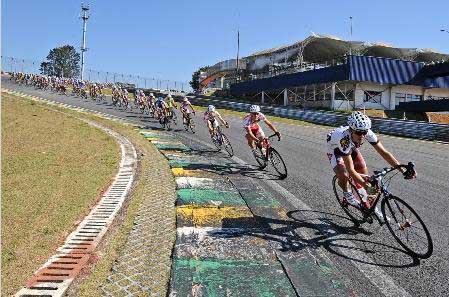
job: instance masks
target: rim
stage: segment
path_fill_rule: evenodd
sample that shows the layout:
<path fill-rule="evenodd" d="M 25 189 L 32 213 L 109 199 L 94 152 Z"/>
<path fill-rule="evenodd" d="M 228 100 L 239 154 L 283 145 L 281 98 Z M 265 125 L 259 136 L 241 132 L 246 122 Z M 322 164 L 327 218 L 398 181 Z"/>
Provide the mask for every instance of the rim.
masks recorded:
<path fill-rule="evenodd" d="M 277 173 L 281 175 L 283 178 L 287 177 L 287 169 L 285 164 L 281 156 L 274 148 L 270 148 L 270 161 Z"/>
<path fill-rule="evenodd" d="M 429 231 L 422 220 L 412 207 L 407 204 L 406 202 L 399 198 L 394 196 L 390 196 L 382 201 L 381 209 L 383 215 L 389 217 L 390 221 L 386 220 L 385 222 L 389 230 L 397 242 L 408 252 L 413 255 L 424 259 L 430 257 L 433 252 L 433 243 Z"/>
<path fill-rule="evenodd" d="M 232 146 L 229 140 L 226 135 L 222 134 L 222 142 L 226 151 L 227 151 L 231 158 L 234 155 Z"/>

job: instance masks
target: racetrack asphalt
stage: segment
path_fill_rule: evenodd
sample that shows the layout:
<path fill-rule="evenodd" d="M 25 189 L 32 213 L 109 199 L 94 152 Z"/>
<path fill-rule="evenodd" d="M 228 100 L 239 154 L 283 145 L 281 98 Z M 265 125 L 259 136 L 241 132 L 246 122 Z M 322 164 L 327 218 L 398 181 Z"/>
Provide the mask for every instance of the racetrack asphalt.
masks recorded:
<path fill-rule="evenodd" d="M 325 141 L 326 135 L 333 127 L 312 125 L 302 126 L 274 122 L 283 135 L 282 142 L 273 141 L 273 145 L 281 154 L 288 167 L 289 175 L 285 180 L 276 180 L 271 173 L 251 174 L 252 179 L 266 190 L 272 192 L 290 213 L 291 217 L 300 221 L 309 220 L 321 223 L 298 227 L 293 231 L 300 236 L 306 234 L 313 239 L 306 242 L 321 251 L 347 279 L 353 290 L 360 296 L 395 296 L 408 294 L 412 296 L 447 296 L 449 292 L 449 252 L 446 248 L 449 244 L 449 213 L 445 207 L 448 199 L 449 187 L 449 148 L 446 144 L 380 135 L 382 143 L 402 162 L 414 161 L 419 175 L 416 180 L 408 181 L 398 178 L 392 184 L 392 193 L 404 199 L 411 204 L 425 222 L 431 233 L 434 244 L 434 254 L 428 259 L 419 261 L 406 254 L 396 242 L 385 226 L 381 227 L 375 222 L 371 225 L 365 224 L 360 228 L 354 228 L 335 200 L 331 184 L 333 174 L 327 159 Z M 16 85 L 2 78 L 2 87 L 49 99 L 115 115 L 149 127 L 161 128 L 154 119 L 142 118 L 138 111 L 124 111 L 115 109 L 110 103 L 100 103 L 73 97 L 61 96 L 48 91 L 40 91 L 30 87 Z M 223 129 L 233 145 L 235 155 L 239 161 L 251 164 L 256 164 L 243 137 L 242 119 L 235 116 L 228 116 L 231 129 Z M 207 130 L 201 119 L 198 112 L 196 116 L 197 134 L 185 132 L 179 125 L 172 132 L 182 137 L 186 143 L 211 143 Z M 369 145 L 365 144 L 361 149 L 370 170 L 379 169 L 387 165 Z M 269 127 L 263 127 L 264 131 L 269 135 Z"/>

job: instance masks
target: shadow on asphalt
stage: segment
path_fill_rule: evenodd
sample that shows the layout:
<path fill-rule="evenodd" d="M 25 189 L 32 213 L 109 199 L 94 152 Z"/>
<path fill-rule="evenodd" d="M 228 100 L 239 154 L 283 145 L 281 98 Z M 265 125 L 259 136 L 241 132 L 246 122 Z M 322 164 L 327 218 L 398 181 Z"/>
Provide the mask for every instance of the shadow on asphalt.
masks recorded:
<path fill-rule="evenodd" d="M 298 252 L 307 248 L 316 249 L 323 247 L 329 252 L 342 258 L 379 267 L 404 268 L 418 266 L 420 263 L 420 259 L 410 255 L 404 250 L 392 245 L 372 240 L 361 240 L 350 237 L 360 234 L 367 236 L 373 235 L 373 233 L 353 224 L 348 218 L 335 214 L 317 211 L 301 210 L 297 210 L 286 213 L 290 220 L 285 220 L 255 215 L 259 229 L 244 229 L 240 232 L 236 232 L 232 233 L 231 237 L 248 236 L 253 236 L 267 241 L 281 252 Z M 306 238 L 301 234 L 301 229 L 312 230 L 314 235 L 312 238 Z M 229 225 L 236 226 L 237 222 L 232 218 L 223 220 L 222 225 L 225 226 Z M 296 217 L 304 213 L 313 214 L 314 219 L 300 219 Z M 367 257 L 357 258 L 353 251 L 358 251 L 371 256 Z M 342 224 L 336 221 L 344 221 Z M 344 226 L 345 222 L 349 226 Z"/>
<path fill-rule="evenodd" d="M 224 151 L 221 157 L 230 161 L 224 165 L 218 164 L 209 163 L 197 164 L 192 164 L 185 167 L 183 169 L 192 170 L 202 170 L 215 173 L 221 175 L 236 174 L 240 174 L 246 177 L 267 180 L 281 180 L 283 179 L 280 175 L 264 170 L 259 169 L 259 167 L 254 165 L 241 165 L 232 161 L 229 156 Z M 190 155 L 203 157 L 208 158 L 216 158 L 220 150 L 218 149 L 211 149 L 193 148 L 189 153 Z"/>

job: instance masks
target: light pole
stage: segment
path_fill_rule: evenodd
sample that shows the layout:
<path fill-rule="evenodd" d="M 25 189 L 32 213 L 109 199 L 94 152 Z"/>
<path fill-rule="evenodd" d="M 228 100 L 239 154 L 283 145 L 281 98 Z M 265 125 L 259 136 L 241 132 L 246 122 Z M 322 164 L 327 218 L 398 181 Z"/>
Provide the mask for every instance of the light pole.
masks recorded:
<path fill-rule="evenodd" d="M 83 33 L 81 51 L 81 75 L 80 77 L 82 81 L 84 78 L 85 54 L 87 50 L 86 45 L 86 35 L 87 25 L 87 21 L 89 18 L 89 6 L 82 4 L 81 8 L 83 14 L 81 18 L 83 21 Z"/>
<path fill-rule="evenodd" d="M 350 42 L 349 55 L 352 55 L 352 45 L 351 40 L 352 42 L 353 28 L 353 17 L 351 16 L 349 17 L 350 21 Z"/>

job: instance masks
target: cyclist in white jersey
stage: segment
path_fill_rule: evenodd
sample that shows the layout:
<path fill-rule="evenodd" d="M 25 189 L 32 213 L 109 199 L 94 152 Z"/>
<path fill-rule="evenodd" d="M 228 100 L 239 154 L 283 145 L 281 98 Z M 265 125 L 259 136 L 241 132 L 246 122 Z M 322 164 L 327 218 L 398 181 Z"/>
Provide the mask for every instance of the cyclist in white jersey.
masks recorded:
<path fill-rule="evenodd" d="M 351 114 L 348 118 L 348 126 L 339 127 L 331 131 L 327 136 L 327 155 L 331 165 L 338 179 L 338 185 L 342 188 L 344 197 L 347 202 L 355 206 L 360 206 L 359 202 L 354 196 L 348 182 L 349 176 L 353 180 L 355 184 L 362 187 L 358 190 L 362 197 L 367 197 L 366 189 L 371 186 L 368 177 L 368 170 L 364 159 L 359 150 L 364 141 L 368 141 L 387 163 L 393 166 L 400 164 L 392 154 L 386 150 L 376 135 L 371 129 L 371 121 L 368 116 L 358 111 Z M 416 178 L 416 173 L 414 172 L 403 176 L 407 179 Z M 376 206 L 375 211 L 380 220 L 384 219 L 379 209 Z M 406 169 L 401 169 L 402 173 L 406 173 Z M 366 204 L 366 201 L 361 202 Z"/>
<path fill-rule="evenodd" d="M 251 105 L 249 111 L 251 112 L 243 118 L 243 127 L 246 133 L 245 137 L 246 137 L 248 145 L 251 149 L 254 155 L 257 155 L 256 146 L 255 142 L 264 140 L 265 135 L 258 123 L 261 121 L 265 122 L 268 127 L 280 138 L 281 136 L 280 132 L 278 132 L 274 125 L 266 118 L 264 114 L 260 112 L 260 107 L 257 105 Z"/>
<path fill-rule="evenodd" d="M 186 97 L 184 97 L 180 106 L 180 110 L 183 116 L 183 125 L 184 123 L 185 125 L 187 116 L 190 116 L 190 113 L 193 113 L 195 116 L 195 111 L 193 108 L 193 107 Z"/>
<path fill-rule="evenodd" d="M 215 133 L 215 129 L 219 126 L 219 121 L 218 123 L 217 118 L 219 119 L 222 124 L 229 128 L 229 126 L 228 122 L 223 119 L 218 111 L 217 112 L 214 105 L 210 105 L 209 104 L 208 109 L 205 113 L 204 112 L 203 119 L 207 124 L 209 132 L 211 137 L 213 137 Z"/>

